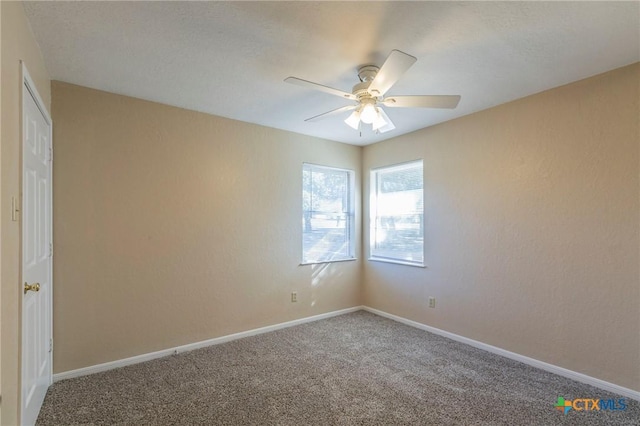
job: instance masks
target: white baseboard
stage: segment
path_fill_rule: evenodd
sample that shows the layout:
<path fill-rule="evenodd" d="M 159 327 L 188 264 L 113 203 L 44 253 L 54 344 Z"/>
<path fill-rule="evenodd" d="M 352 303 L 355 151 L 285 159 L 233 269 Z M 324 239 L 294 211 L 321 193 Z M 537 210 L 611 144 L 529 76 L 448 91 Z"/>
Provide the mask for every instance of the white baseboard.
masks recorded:
<path fill-rule="evenodd" d="M 53 375 L 53 382 L 87 375 L 114 369 L 151 360 L 180 353 L 186 352 L 239 339 L 307 323 L 362 310 L 362 306 L 354 307 L 303 318 L 286 322 L 219 337 L 171 348 L 104 363 L 82 368 L 59 373 Z"/>
<path fill-rule="evenodd" d="M 500 355 L 549 372 L 614 393 L 636 400 L 640 401 L 640 392 L 580 373 L 557 366 L 506 350 L 449 332 L 414 321 L 366 306 L 363 306 L 363 310 L 370 312 L 374 314 L 394 320 L 401 323 L 445 337 L 495 354 Z"/>
<path fill-rule="evenodd" d="M 449 338 L 469 345 L 558 375 L 636 400 L 640 401 L 640 392 L 580 373 L 557 366 L 487 344 L 433 327 L 408 319 L 366 306 L 354 307 L 303 318 L 211 339 L 123 359 L 59 373 L 53 375 L 53 382 L 105 371 L 193 350 L 294 326 L 362 310 L 423 330 Z"/>

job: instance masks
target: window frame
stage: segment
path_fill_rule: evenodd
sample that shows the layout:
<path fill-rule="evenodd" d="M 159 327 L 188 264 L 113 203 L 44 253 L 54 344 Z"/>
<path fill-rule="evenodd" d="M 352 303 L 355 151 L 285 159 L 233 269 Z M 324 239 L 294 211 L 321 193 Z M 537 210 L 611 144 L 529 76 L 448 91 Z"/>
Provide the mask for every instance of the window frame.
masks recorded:
<path fill-rule="evenodd" d="M 300 266 L 313 265 L 338 262 L 353 261 L 357 260 L 356 255 L 356 224 L 355 209 L 356 205 L 355 194 L 355 170 L 307 162 L 303 162 L 302 167 L 302 189 L 301 193 L 302 197 L 302 209 L 300 218 L 302 219 L 301 248 L 301 257 Z M 305 214 L 304 201 L 304 175 L 306 167 L 310 167 L 312 171 L 315 170 L 328 170 L 342 172 L 346 172 L 347 176 L 347 191 L 346 198 L 348 206 L 345 217 L 348 223 L 345 228 L 348 238 L 348 252 L 347 256 L 334 259 L 324 260 L 311 260 L 305 259 L 305 245 L 304 238 L 305 234 L 304 227 Z"/>
<path fill-rule="evenodd" d="M 424 227 L 425 216 L 424 207 L 424 159 L 417 159 L 409 161 L 382 166 L 370 169 L 369 192 L 369 235 L 368 260 L 371 261 L 389 263 L 416 267 L 425 268 L 425 241 L 426 227 Z M 384 171 L 388 172 L 411 168 L 418 165 L 422 168 L 422 220 L 423 224 L 422 235 L 422 261 L 413 261 L 397 257 L 383 256 L 374 254 L 376 241 L 376 237 L 378 217 L 379 179 L 378 177 L 380 172 Z"/>

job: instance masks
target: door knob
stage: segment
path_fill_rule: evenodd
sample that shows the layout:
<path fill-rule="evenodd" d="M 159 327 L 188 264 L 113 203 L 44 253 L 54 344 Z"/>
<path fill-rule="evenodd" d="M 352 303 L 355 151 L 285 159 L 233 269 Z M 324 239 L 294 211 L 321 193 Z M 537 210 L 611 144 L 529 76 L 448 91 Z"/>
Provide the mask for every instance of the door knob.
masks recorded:
<path fill-rule="evenodd" d="M 24 293 L 25 295 L 28 291 L 32 291 L 37 292 L 40 290 L 40 284 L 38 283 L 32 284 L 30 285 L 25 282 L 24 287 Z"/>

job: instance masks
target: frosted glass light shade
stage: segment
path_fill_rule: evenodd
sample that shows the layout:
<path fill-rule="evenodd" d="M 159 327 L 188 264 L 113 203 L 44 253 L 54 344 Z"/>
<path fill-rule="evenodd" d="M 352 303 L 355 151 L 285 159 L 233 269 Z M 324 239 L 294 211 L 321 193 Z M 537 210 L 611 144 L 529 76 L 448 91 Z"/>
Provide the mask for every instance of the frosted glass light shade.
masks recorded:
<path fill-rule="evenodd" d="M 346 124 L 353 128 L 353 129 L 358 130 L 360 121 L 360 111 L 356 110 L 346 119 L 344 121 Z"/>
<path fill-rule="evenodd" d="M 379 111 L 377 111 L 376 118 L 373 120 L 372 127 L 373 130 L 377 130 L 382 127 L 383 127 L 388 124 L 387 122 Z"/>

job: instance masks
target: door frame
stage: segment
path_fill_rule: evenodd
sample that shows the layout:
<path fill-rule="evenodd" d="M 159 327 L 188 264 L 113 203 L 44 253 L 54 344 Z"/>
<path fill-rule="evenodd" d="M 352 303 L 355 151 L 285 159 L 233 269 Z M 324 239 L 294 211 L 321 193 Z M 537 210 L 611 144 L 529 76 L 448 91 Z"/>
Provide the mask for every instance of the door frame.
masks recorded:
<path fill-rule="evenodd" d="M 23 337 L 23 297 L 23 251 L 24 201 L 23 197 L 24 189 L 23 175 L 24 171 L 24 112 L 25 104 L 24 93 L 26 88 L 49 126 L 50 158 L 49 178 L 51 185 L 51 203 L 48 217 L 51 243 L 49 268 L 50 284 L 49 296 L 47 302 L 49 304 L 48 333 L 51 340 L 50 344 L 49 359 L 50 366 L 48 382 L 49 387 L 53 382 L 53 227 L 53 183 L 52 179 L 53 171 L 53 123 L 45 104 L 39 94 L 35 83 L 29 73 L 25 63 L 21 60 L 20 116 L 19 181 L 20 194 L 19 201 L 20 210 L 19 221 L 19 280 L 18 285 L 20 297 L 19 313 L 19 352 L 20 378 L 19 399 L 20 422 L 23 423 L 24 417 L 23 384 L 23 362 L 24 358 Z"/>

